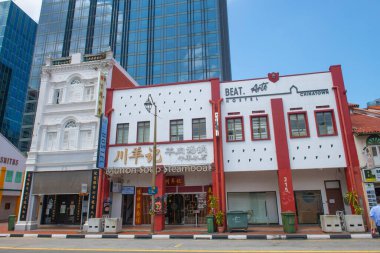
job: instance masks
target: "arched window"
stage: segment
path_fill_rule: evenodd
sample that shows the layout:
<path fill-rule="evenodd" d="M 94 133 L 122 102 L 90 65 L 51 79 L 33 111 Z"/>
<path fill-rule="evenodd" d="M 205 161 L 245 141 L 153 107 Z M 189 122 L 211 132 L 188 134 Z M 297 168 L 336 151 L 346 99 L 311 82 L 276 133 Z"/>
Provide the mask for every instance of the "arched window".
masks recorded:
<path fill-rule="evenodd" d="M 373 162 L 375 166 L 379 166 L 380 164 L 380 136 L 378 135 L 372 135 L 368 137 L 366 141 L 367 149 L 368 147 L 367 152 L 369 152 L 371 158 L 372 156 L 373 158 Z"/>
<path fill-rule="evenodd" d="M 368 137 L 366 141 L 367 146 L 376 145 L 380 145 L 380 136 L 376 135 L 372 135 Z"/>
<path fill-rule="evenodd" d="M 62 149 L 67 150 L 73 150 L 77 148 L 78 130 L 76 122 L 73 120 L 69 120 L 64 126 L 63 132 L 63 136 Z"/>
<path fill-rule="evenodd" d="M 76 122 L 73 120 L 68 121 L 65 125 L 65 128 L 75 128 L 76 126 Z"/>
<path fill-rule="evenodd" d="M 75 79 L 71 81 L 71 85 L 79 84 L 82 82 L 78 79 Z"/>

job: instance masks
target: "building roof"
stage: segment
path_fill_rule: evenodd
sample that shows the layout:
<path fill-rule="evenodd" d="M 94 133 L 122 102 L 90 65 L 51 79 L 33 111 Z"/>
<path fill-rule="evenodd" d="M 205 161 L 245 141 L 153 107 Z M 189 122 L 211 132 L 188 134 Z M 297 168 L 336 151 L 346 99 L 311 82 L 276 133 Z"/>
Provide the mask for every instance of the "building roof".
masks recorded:
<path fill-rule="evenodd" d="M 380 134 L 380 118 L 361 114 L 353 113 L 351 116 L 352 125 L 354 134 L 358 135 L 379 134 Z"/>

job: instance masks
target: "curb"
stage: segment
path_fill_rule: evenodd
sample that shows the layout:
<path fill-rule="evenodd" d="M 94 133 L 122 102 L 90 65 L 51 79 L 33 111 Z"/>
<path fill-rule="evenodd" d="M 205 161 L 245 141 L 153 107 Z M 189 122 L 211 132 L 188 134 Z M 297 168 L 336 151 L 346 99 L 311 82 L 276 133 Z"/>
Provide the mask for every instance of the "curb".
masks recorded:
<path fill-rule="evenodd" d="M 16 237 L 19 238 L 23 237 L 26 238 L 44 238 L 67 239 L 134 239 L 147 240 L 151 239 L 156 240 L 181 239 L 185 239 L 200 240 L 204 239 L 209 240 L 322 240 L 333 239 L 337 240 L 354 239 L 373 239 L 380 238 L 379 236 L 373 236 L 369 234 L 295 234 L 273 235 L 239 235 L 209 234 L 187 235 L 185 234 L 179 235 L 159 234 L 155 235 L 145 234 L 141 235 L 111 234 L 0 234 L 0 238 Z"/>

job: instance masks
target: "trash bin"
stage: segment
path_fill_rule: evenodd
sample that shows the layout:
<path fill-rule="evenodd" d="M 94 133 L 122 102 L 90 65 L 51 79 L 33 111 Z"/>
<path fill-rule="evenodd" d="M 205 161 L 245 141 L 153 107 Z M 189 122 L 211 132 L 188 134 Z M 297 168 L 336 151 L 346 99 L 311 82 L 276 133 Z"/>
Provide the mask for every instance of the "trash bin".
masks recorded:
<path fill-rule="evenodd" d="M 207 229 L 208 233 L 212 233 L 215 232 L 214 216 L 213 215 L 209 215 L 205 217 L 207 218 Z"/>
<path fill-rule="evenodd" d="M 227 213 L 227 228 L 229 232 L 230 232 L 235 229 L 239 229 L 247 231 L 248 227 L 248 213 L 243 211 L 231 211 Z"/>
<path fill-rule="evenodd" d="M 296 232 L 295 219 L 295 213 L 293 212 L 284 212 L 280 214 L 282 214 L 282 218 L 283 228 L 284 232 L 289 233 L 294 233 Z"/>
<path fill-rule="evenodd" d="M 15 215 L 9 215 L 8 220 L 8 231 L 14 231 L 15 227 L 15 223 L 16 217 Z"/>

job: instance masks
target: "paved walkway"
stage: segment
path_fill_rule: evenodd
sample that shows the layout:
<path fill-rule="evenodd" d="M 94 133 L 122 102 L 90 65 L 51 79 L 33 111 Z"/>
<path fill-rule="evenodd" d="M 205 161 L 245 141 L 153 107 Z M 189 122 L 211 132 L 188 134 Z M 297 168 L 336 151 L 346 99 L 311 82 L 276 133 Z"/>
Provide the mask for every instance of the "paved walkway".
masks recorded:
<path fill-rule="evenodd" d="M 15 234 L 84 234 L 84 232 L 80 231 L 80 227 L 76 226 L 60 225 L 62 226 L 41 225 L 38 229 L 30 231 L 8 231 L 7 223 L 0 223 L 0 234 L 10 233 Z M 260 225 L 256 226 L 249 226 L 248 231 L 246 232 L 237 230 L 230 233 L 225 232 L 221 234 L 230 235 L 242 234 L 249 235 L 283 235 L 287 234 L 283 232 L 283 227 L 279 225 L 275 225 L 265 226 Z M 156 234 L 164 234 L 179 235 L 184 234 L 188 235 L 201 234 L 208 234 L 206 225 L 202 225 L 198 227 L 182 225 L 173 226 L 167 225 L 164 231 L 157 232 Z M 128 234 L 139 235 L 150 234 L 150 225 L 142 225 L 140 226 L 123 226 L 123 230 L 120 234 Z M 296 234 L 325 234 L 318 225 L 300 225 L 297 230 Z M 344 232 L 342 232 L 337 234 L 348 234 Z"/>

